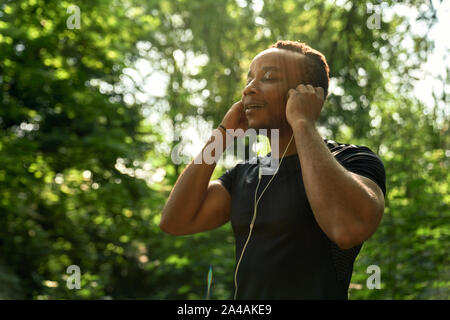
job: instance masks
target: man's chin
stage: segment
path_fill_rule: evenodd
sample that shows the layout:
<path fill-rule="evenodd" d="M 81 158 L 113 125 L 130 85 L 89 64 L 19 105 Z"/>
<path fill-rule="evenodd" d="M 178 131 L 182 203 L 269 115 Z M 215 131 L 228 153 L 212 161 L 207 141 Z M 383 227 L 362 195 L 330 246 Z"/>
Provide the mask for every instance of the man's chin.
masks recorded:
<path fill-rule="evenodd" d="M 267 124 L 256 121 L 248 121 L 248 127 L 249 129 L 260 130 L 264 130 L 262 129 L 269 130 L 270 128 L 271 127 Z"/>

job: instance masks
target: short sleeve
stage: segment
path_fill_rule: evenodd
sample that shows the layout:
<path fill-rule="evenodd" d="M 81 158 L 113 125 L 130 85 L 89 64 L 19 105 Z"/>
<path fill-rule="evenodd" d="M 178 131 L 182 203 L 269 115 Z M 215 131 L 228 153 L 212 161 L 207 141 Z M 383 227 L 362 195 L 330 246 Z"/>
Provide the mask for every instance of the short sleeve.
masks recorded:
<path fill-rule="evenodd" d="M 363 146 L 349 145 L 341 145 L 335 150 L 330 150 L 340 164 L 349 171 L 370 179 L 376 183 L 380 188 L 386 197 L 386 176 L 384 164 L 380 158 L 372 151 L 368 148 Z"/>
<path fill-rule="evenodd" d="M 226 172 L 221 176 L 218 179 L 221 183 L 228 191 L 231 196 L 232 192 L 232 187 L 234 178 L 235 170 L 236 172 L 236 167 L 233 167 L 233 168 L 226 170 Z"/>

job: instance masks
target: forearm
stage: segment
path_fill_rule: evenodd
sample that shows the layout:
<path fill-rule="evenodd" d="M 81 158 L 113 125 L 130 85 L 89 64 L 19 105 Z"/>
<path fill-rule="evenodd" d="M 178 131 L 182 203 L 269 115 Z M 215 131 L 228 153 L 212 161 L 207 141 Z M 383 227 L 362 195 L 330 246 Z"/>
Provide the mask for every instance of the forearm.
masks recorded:
<path fill-rule="evenodd" d="M 220 157 L 226 147 L 225 133 L 221 130 L 215 129 L 213 134 L 197 157 L 188 164 L 178 178 L 170 194 L 163 211 L 160 226 L 164 229 L 175 228 L 178 226 L 182 226 L 190 222 L 200 208 L 206 195 L 211 176 L 216 166 L 217 161 Z M 218 139 L 222 139 L 221 143 L 214 138 L 214 134 Z"/>
<path fill-rule="evenodd" d="M 298 121 L 293 126 L 294 136 L 302 170 L 302 175 L 306 193 L 314 215 L 317 222 L 330 239 L 344 247 L 349 247 L 363 241 L 364 228 L 372 212 L 374 202 L 364 186 L 349 172 L 336 161 L 312 122 Z"/>

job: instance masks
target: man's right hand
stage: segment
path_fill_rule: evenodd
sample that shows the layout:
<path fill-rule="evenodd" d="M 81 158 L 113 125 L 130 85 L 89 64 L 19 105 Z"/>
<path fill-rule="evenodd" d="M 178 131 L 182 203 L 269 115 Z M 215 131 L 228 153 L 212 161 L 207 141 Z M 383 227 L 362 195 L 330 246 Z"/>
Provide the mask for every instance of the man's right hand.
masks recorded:
<path fill-rule="evenodd" d="M 237 101 L 239 102 L 234 103 L 230 109 L 228 111 L 224 117 L 221 123 L 225 128 L 230 129 L 236 130 L 237 129 L 242 129 L 244 133 L 248 128 L 248 122 L 247 118 L 245 114 L 244 107 L 242 101 Z M 236 135 L 234 136 L 240 136 L 238 135 L 234 134 Z"/>

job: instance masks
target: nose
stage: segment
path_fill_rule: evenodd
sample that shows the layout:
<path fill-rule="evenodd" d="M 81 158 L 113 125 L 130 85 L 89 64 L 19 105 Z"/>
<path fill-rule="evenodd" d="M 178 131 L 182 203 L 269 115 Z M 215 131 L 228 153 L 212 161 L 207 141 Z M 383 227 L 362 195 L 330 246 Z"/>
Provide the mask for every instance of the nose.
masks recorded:
<path fill-rule="evenodd" d="M 251 94 L 256 94 L 258 91 L 258 89 L 255 82 L 255 79 L 254 79 L 250 81 L 243 90 L 242 92 L 243 96 L 245 96 Z"/>

